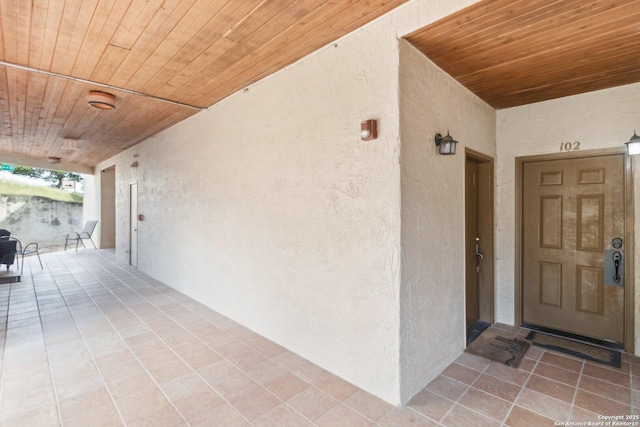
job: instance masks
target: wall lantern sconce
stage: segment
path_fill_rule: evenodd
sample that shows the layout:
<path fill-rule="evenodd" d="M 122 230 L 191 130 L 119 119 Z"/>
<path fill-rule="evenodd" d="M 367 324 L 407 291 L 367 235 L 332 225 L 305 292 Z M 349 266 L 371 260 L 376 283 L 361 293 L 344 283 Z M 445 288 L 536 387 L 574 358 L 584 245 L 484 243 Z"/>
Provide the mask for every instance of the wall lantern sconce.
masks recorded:
<path fill-rule="evenodd" d="M 377 121 L 373 119 L 368 120 L 361 122 L 361 130 L 360 137 L 361 135 L 361 140 L 366 141 L 373 140 L 377 138 Z"/>
<path fill-rule="evenodd" d="M 104 92 L 100 91 L 90 91 L 87 100 L 88 105 L 94 108 L 102 110 L 115 110 L 115 96 L 109 93 Z"/>
<path fill-rule="evenodd" d="M 640 154 L 640 136 L 637 135 L 635 131 L 634 130 L 634 135 L 631 137 L 629 141 L 625 143 L 627 148 L 628 155 L 636 155 Z"/>
<path fill-rule="evenodd" d="M 435 143 L 439 150 L 439 154 L 444 155 L 451 155 L 455 154 L 457 141 L 450 136 L 448 131 L 446 136 L 442 137 L 441 133 L 435 133 Z"/>

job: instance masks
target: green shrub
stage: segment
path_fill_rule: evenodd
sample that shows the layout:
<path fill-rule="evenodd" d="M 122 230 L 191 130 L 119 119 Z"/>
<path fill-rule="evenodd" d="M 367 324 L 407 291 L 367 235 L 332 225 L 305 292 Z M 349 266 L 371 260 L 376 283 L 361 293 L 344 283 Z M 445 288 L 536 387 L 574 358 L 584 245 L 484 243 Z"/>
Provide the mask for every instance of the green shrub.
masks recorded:
<path fill-rule="evenodd" d="M 19 183 L 0 179 L 0 195 L 19 195 L 38 196 L 58 201 L 77 203 L 83 203 L 83 193 L 74 193 L 63 190 L 57 188 Z"/>

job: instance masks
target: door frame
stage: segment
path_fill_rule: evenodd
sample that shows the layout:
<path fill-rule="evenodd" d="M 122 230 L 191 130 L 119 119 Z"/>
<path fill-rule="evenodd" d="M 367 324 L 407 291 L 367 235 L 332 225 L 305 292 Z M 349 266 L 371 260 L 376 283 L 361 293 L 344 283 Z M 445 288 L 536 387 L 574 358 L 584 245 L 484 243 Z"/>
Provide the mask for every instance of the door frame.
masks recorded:
<path fill-rule="evenodd" d="M 478 212 L 483 212 L 487 215 L 479 215 L 478 228 L 480 235 L 485 236 L 484 243 L 482 249 L 484 257 L 483 263 L 484 267 L 481 272 L 480 276 L 479 293 L 479 319 L 491 323 L 495 322 L 494 302 L 495 282 L 494 273 L 495 243 L 494 210 L 494 158 L 465 147 L 465 163 L 469 158 L 478 163 Z M 467 209 L 465 201 L 465 211 Z"/>
<path fill-rule="evenodd" d="M 111 165 L 101 171 L 100 186 L 100 248 L 116 248 L 117 223 L 116 216 L 116 195 L 117 191 L 116 178 L 116 165 Z M 104 177 L 110 177 L 107 179 Z"/>
<path fill-rule="evenodd" d="M 523 231 L 522 227 L 523 213 L 522 207 L 523 201 L 523 165 L 527 162 L 561 160 L 594 157 L 617 154 L 622 154 L 624 167 L 623 175 L 624 179 L 625 231 L 625 260 L 634 260 L 633 250 L 634 246 L 633 232 L 634 228 L 632 160 L 628 154 L 625 147 L 610 148 L 547 154 L 530 156 L 515 157 L 515 250 L 514 256 L 515 268 L 515 322 L 517 327 L 522 324 L 523 314 L 523 282 L 522 271 Z M 634 281 L 633 262 L 625 262 L 624 323 L 624 350 L 630 354 L 634 354 Z"/>
<path fill-rule="evenodd" d="M 129 265 L 137 267 L 138 261 L 138 189 L 138 181 L 133 181 L 129 183 L 129 261 Z M 135 214 L 134 211 L 134 202 L 133 204 L 134 196 L 134 188 L 135 190 Z M 134 226 L 136 230 L 135 236 L 133 231 Z M 135 246 L 134 243 L 134 237 L 135 239 Z"/>

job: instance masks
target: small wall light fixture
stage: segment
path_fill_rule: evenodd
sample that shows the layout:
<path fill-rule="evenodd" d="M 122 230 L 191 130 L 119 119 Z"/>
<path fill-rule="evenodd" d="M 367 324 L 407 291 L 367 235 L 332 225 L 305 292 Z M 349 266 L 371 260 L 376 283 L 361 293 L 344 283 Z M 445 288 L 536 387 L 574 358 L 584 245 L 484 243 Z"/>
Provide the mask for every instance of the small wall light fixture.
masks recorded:
<path fill-rule="evenodd" d="M 48 163 L 54 164 L 58 164 L 61 163 L 61 159 L 62 158 L 58 157 L 51 156 L 47 158 Z"/>
<path fill-rule="evenodd" d="M 446 136 L 442 137 L 441 133 L 436 133 L 434 139 L 435 143 L 439 150 L 439 154 L 444 155 L 451 155 L 455 154 L 457 141 L 453 139 L 450 135 L 448 131 Z"/>
<path fill-rule="evenodd" d="M 640 136 L 637 135 L 635 131 L 634 130 L 634 135 L 631 137 L 629 141 L 625 143 L 627 148 L 628 155 L 636 155 L 640 154 Z"/>
<path fill-rule="evenodd" d="M 115 110 L 115 96 L 112 94 L 100 91 L 90 91 L 87 100 L 88 105 L 94 108 L 104 110 Z"/>
<path fill-rule="evenodd" d="M 377 121 L 373 119 L 369 119 L 361 122 L 361 130 L 360 137 L 361 135 L 361 140 L 366 141 L 373 140 L 377 138 Z"/>

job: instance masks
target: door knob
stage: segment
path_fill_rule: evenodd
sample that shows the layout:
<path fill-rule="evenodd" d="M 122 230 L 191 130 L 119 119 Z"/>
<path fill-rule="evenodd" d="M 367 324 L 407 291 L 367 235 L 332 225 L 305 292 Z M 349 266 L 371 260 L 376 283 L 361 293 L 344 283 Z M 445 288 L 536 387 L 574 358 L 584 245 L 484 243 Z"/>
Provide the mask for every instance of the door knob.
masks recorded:
<path fill-rule="evenodd" d="M 620 276 L 619 272 L 620 264 L 622 257 L 621 253 L 617 251 L 615 251 L 612 256 L 612 258 L 614 262 L 614 274 L 613 279 L 615 283 L 619 283 L 620 281 Z"/>
<path fill-rule="evenodd" d="M 480 267 L 484 258 L 484 257 L 480 250 L 479 249 L 479 244 L 480 238 L 476 236 L 475 241 L 475 254 L 477 258 L 476 271 L 476 272 L 480 272 Z"/>

